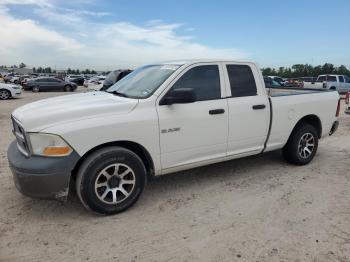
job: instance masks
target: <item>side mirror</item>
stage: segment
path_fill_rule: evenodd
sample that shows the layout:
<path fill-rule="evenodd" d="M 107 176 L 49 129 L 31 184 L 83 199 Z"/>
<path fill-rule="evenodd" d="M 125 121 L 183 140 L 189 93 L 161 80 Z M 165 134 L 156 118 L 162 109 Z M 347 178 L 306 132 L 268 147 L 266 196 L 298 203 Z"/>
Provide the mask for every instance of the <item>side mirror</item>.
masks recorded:
<path fill-rule="evenodd" d="M 173 90 L 165 95 L 161 100 L 159 104 L 160 105 L 168 105 L 177 104 L 192 103 L 196 101 L 194 90 L 191 88 L 182 88 L 184 89 L 179 89 Z"/>

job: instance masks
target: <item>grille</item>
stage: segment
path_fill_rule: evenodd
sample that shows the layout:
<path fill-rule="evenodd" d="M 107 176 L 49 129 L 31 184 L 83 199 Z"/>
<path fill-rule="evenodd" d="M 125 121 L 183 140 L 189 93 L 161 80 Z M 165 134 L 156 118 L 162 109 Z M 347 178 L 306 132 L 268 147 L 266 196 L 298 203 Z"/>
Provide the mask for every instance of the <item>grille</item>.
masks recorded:
<path fill-rule="evenodd" d="M 16 138 L 17 142 L 17 146 L 20 152 L 26 156 L 28 157 L 30 151 L 27 137 L 25 132 L 23 128 L 18 121 L 17 121 L 12 117 L 13 128 L 13 132 Z"/>

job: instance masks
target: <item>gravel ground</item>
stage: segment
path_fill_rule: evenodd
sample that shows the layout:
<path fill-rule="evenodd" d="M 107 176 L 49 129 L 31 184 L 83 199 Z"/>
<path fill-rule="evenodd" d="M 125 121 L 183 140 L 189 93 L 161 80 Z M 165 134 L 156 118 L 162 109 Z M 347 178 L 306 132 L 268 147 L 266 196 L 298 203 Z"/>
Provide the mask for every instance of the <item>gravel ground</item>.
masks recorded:
<path fill-rule="evenodd" d="M 6 156 L 7 147 L 13 139 L 11 132 L 10 113 L 19 106 L 39 99 L 65 94 L 63 93 L 38 93 L 24 92 L 22 98 L 0 102 L 0 261 L 195 261 L 350 261 L 350 116 L 342 115 L 339 129 L 336 134 L 321 141 L 318 152 L 313 162 L 307 166 L 293 166 L 285 163 L 279 151 L 199 168 L 173 175 L 163 176 L 150 181 L 143 195 L 135 206 L 126 212 L 113 216 L 99 216 L 84 210 L 74 192 L 70 196 L 67 203 L 32 199 L 23 196 L 15 189 Z"/>

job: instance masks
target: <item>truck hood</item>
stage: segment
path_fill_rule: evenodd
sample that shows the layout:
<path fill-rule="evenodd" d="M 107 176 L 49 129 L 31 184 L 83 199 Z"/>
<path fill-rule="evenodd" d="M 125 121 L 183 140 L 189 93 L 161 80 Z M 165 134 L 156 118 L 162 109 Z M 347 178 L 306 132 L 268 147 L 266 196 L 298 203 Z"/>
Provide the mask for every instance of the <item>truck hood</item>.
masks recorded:
<path fill-rule="evenodd" d="M 104 92 L 88 92 L 88 93 L 68 95 L 52 98 L 42 100 L 25 105 L 15 110 L 12 115 L 16 119 L 21 123 L 26 131 L 34 132 L 38 132 L 44 129 L 61 123 L 74 122 L 85 119 L 99 117 L 112 114 L 126 114 L 135 108 L 138 103 L 138 99 L 133 99 L 121 97 Z"/>

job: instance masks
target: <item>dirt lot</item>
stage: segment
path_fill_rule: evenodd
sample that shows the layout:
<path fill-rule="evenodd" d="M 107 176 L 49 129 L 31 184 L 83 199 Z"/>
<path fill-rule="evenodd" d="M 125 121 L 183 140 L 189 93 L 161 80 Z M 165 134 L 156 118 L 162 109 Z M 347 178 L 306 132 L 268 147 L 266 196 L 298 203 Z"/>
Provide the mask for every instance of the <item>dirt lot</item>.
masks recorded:
<path fill-rule="evenodd" d="M 71 193 L 67 203 L 30 199 L 19 194 L 14 186 L 7 161 L 6 150 L 13 137 L 11 133 L 10 112 L 19 106 L 36 100 L 65 93 L 38 93 L 25 92 L 21 99 L 0 101 L 0 261 L 145 261 L 346 261 L 350 261 L 350 116 L 342 115 L 340 128 L 335 135 L 321 141 L 317 156 L 310 165 L 301 167 L 287 165 L 282 158 L 280 152 L 274 152 L 259 156 L 246 158 L 200 168 L 173 175 L 168 175 L 152 180 L 137 204 L 130 210 L 121 214 L 107 217 L 95 215 L 83 209 L 74 193 Z"/>

